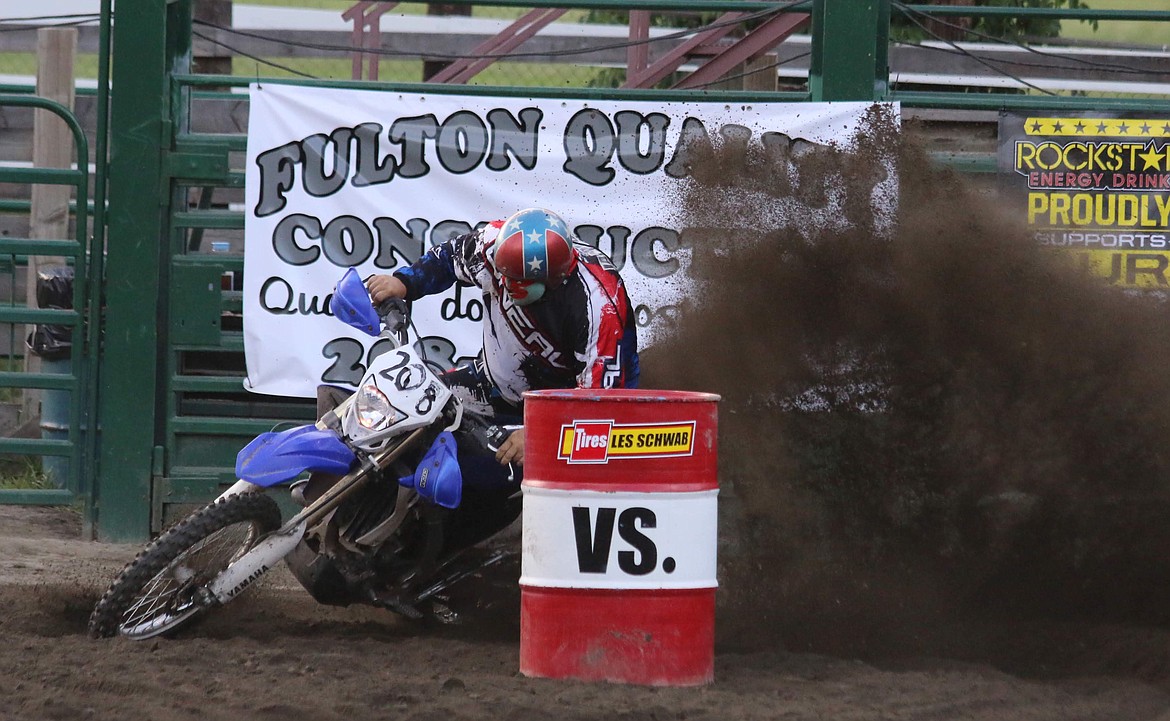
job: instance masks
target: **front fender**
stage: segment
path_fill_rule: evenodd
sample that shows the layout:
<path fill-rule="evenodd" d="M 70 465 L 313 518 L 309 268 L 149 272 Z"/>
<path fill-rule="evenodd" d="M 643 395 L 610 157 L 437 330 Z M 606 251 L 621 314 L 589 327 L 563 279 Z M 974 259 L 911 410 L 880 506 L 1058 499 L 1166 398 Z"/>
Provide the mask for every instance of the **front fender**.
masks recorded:
<path fill-rule="evenodd" d="M 267 432 L 258 436 L 238 453 L 236 464 L 237 477 L 259 486 L 270 487 L 292 479 L 306 471 L 316 471 L 335 474 L 343 474 L 348 472 L 355 458 L 353 451 L 332 431 L 319 429 L 314 425 L 306 425 L 279 432 Z"/>

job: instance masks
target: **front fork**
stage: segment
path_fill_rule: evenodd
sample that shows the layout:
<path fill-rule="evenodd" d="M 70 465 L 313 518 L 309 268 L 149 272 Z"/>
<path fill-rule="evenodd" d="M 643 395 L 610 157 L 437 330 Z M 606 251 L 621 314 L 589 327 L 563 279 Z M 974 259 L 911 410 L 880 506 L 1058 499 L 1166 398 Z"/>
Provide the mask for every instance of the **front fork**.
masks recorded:
<path fill-rule="evenodd" d="M 353 492 L 358 490 L 383 469 L 389 466 L 424 436 L 425 427 L 413 431 L 404 441 L 393 448 L 362 460 L 359 466 L 343 477 L 320 497 L 263 539 L 216 577 L 207 587 L 210 603 L 222 604 L 229 601 L 261 577 L 294 549 L 303 537 L 306 530 L 323 519 Z M 261 487 L 244 480 L 238 480 L 218 498 L 225 498 L 244 493 L 259 492 Z"/>
<path fill-rule="evenodd" d="M 303 537 L 307 524 L 303 521 L 295 525 L 286 524 L 263 539 L 244 555 L 231 564 L 208 585 L 207 590 L 215 603 L 222 604 L 229 601 L 261 577 L 294 549 Z"/>

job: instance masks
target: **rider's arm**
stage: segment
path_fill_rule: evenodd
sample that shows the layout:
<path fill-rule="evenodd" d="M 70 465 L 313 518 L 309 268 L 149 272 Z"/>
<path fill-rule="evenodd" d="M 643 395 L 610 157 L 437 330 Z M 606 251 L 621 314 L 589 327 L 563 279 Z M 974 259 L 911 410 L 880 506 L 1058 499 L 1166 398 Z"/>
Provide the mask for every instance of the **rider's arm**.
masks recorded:
<path fill-rule="evenodd" d="M 636 349 L 635 329 L 631 328 L 618 328 L 603 329 L 604 336 L 600 343 L 592 347 L 592 352 L 587 354 L 587 362 L 577 379 L 577 385 L 581 388 L 636 388 L 639 375 L 639 361 Z"/>
<path fill-rule="evenodd" d="M 402 284 L 400 290 L 404 295 L 394 296 L 412 300 L 444 291 L 457 282 L 469 285 L 477 285 L 479 271 L 483 267 L 482 229 L 454 237 L 434 247 L 410 266 L 395 271 L 392 277 Z"/>
<path fill-rule="evenodd" d="M 458 249 L 455 244 L 459 239 L 455 238 L 434 247 L 409 266 L 395 271 L 392 276 L 376 276 L 371 279 L 369 286 L 374 301 L 378 302 L 385 297 L 399 297 L 409 300 L 415 300 L 421 297 L 444 291 L 456 282 L 456 278 L 453 260 Z M 396 279 L 402 286 L 392 282 L 391 278 Z"/>
<path fill-rule="evenodd" d="M 593 296 L 592 304 L 604 306 L 600 312 L 588 314 L 583 331 L 577 341 L 577 358 L 582 364 L 577 374 L 577 386 L 581 388 L 637 388 L 640 373 L 637 346 L 636 327 L 634 313 L 622 286 L 614 296 Z"/>

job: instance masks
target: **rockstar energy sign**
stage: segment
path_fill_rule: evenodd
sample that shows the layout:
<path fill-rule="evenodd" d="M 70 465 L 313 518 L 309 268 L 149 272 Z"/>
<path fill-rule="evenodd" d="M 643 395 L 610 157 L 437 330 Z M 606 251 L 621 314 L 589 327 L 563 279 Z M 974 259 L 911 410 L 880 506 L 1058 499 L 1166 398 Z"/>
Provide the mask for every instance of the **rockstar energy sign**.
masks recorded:
<path fill-rule="evenodd" d="M 575 421 L 570 425 L 562 425 L 558 458 L 569 463 L 606 463 L 613 459 L 648 458 L 690 456 L 693 451 L 696 422 L 692 421 L 651 424 L 618 424 L 611 420 L 592 420 L 588 421 Z"/>
<path fill-rule="evenodd" d="M 999 168 L 1009 200 L 1040 244 L 1067 253 L 1083 268 L 1113 284 L 1141 288 L 1170 288 L 1170 118 L 1075 116 L 1048 116 L 1006 113 L 1000 117 Z"/>

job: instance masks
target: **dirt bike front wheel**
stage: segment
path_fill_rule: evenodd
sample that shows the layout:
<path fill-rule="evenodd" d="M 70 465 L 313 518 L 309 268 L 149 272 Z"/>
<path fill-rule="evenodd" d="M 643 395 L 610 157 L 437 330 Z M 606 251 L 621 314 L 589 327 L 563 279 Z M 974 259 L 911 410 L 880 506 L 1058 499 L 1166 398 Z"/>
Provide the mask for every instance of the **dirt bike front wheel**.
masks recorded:
<path fill-rule="evenodd" d="M 131 639 L 142 640 L 172 631 L 195 617 L 208 606 L 201 593 L 220 573 L 254 546 L 262 537 L 281 526 L 280 510 L 273 499 L 261 493 L 244 493 L 217 500 L 187 517 L 146 546 L 118 575 L 96 605 L 89 620 L 89 632 L 94 638 L 121 635 Z"/>

